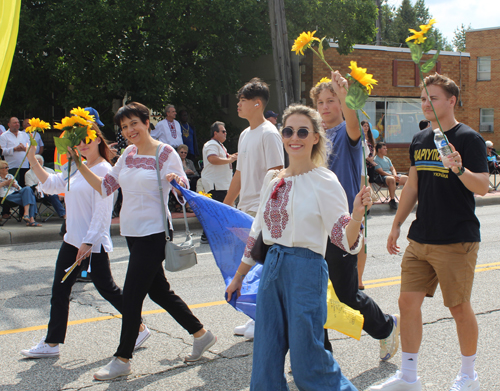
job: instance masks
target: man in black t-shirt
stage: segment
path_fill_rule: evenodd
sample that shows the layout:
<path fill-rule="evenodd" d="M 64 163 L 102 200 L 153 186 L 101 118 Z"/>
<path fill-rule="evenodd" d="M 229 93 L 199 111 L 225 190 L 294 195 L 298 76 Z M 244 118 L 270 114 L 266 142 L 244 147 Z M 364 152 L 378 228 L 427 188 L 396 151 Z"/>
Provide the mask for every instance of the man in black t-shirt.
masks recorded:
<path fill-rule="evenodd" d="M 426 296 L 432 297 L 439 282 L 445 306 L 449 308 L 456 324 L 462 357 L 462 366 L 453 386 L 453 390 L 479 390 L 478 376 L 474 369 L 477 345 L 478 329 L 476 318 L 470 303 L 470 298 L 480 238 L 479 222 L 475 214 L 474 193 L 485 195 L 488 191 L 489 179 L 486 158 L 485 142 L 479 134 L 466 125 L 458 122 L 454 115 L 454 108 L 459 95 L 459 87 L 450 79 L 437 73 L 425 78 L 421 93 L 422 109 L 425 116 L 431 123 L 431 127 L 423 130 L 415 135 L 410 147 L 411 166 L 408 180 L 402 192 L 399 205 L 387 243 L 389 254 L 396 254 L 400 251 L 397 243 L 401 226 L 418 201 L 417 213 L 408 233 L 409 244 L 403 257 L 400 294 L 402 361 L 401 371 L 381 385 L 370 390 L 402 390 L 421 391 L 421 383 L 417 375 L 417 359 L 422 337 L 422 323 L 421 306 Z M 434 142 L 434 129 L 439 127 L 437 118 L 454 152 L 441 160 Z M 437 115 L 432 111 L 431 100 Z"/>

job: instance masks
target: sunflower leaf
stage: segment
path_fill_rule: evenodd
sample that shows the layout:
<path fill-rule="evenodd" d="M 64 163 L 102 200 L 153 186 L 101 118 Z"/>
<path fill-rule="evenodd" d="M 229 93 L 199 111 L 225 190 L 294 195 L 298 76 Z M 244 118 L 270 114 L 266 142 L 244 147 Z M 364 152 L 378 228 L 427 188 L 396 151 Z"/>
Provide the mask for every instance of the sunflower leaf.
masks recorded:
<path fill-rule="evenodd" d="M 420 64 L 421 59 L 423 54 L 422 47 L 421 45 L 410 42 L 407 42 L 409 48 L 410 48 L 412 59 L 417 65 Z"/>
<path fill-rule="evenodd" d="M 67 152 L 67 148 L 72 146 L 71 142 L 72 141 L 67 138 L 64 138 L 54 137 L 54 143 L 59 153 L 63 154 Z"/>
<path fill-rule="evenodd" d="M 346 105 L 351 109 L 355 110 L 362 109 L 364 106 L 368 97 L 368 92 L 367 94 L 366 88 L 356 81 L 350 87 L 346 97 Z"/>
<path fill-rule="evenodd" d="M 432 58 L 428 60 L 421 66 L 421 70 L 423 73 L 427 73 L 431 71 L 435 65 L 439 56 L 440 53 L 440 49 L 438 49 Z"/>

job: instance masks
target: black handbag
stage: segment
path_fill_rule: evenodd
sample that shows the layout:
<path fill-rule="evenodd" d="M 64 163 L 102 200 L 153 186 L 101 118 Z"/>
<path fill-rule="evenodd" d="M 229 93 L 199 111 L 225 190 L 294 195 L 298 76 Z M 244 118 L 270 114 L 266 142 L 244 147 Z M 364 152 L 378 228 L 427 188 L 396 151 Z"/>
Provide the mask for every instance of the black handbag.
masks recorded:
<path fill-rule="evenodd" d="M 264 243 L 263 240 L 262 235 L 262 231 L 261 231 L 258 236 L 255 243 L 250 252 L 251 258 L 258 263 L 263 264 L 264 264 L 266 256 L 268 251 L 271 246 Z"/>

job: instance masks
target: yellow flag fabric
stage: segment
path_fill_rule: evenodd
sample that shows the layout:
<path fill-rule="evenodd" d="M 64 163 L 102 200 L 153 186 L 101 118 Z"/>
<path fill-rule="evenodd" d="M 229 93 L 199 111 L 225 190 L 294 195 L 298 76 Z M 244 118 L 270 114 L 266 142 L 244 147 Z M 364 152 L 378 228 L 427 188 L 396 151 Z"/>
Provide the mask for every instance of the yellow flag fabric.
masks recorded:
<path fill-rule="evenodd" d="M 13 57 L 17 41 L 19 27 L 19 23 L 21 0 L 0 0 L 0 103 L 1 105 L 11 66 Z"/>
<path fill-rule="evenodd" d="M 327 302 L 327 320 L 324 326 L 326 328 L 336 330 L 354 339 L 360 340 L 362 329 L 363 329 L 364 319 L 363 315 L 358 311 L 340 302 L 335 292 L 331 280 L 328 281 Z"/>

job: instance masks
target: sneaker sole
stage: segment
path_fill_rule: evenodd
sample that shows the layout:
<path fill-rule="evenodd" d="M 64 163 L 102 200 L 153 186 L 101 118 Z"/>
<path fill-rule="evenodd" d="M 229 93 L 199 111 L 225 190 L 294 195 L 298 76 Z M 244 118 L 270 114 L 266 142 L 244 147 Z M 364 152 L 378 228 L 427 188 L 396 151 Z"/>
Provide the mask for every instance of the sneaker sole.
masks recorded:
<path fill-rule="evenodd" d="M 400 324 L 400 317 L 399 315 L 395 315 L 396 319 L 397 317 L 396 327 L 396 331 L 397 335 L 396 342 L 394 350 L 383 358 L 381 358 L 382 361 L 386 361 L 390 359 L 395 355 L 398 350 L 399 346 Z"/>
<path fill-rule="evenodd" d="M 127 376 L 133 373 L 131 369 L 128 373 L 119 374 L 113 377 L 100 378 L 96 376 L 96 374 L 93 375 L 93 378 L 98 381 L 103 381 L 112 380 L 123 376 Z"/>
<path fill-rule="evenodd" d="M 150 337 L 151 333 L 150 331 L 140 342 L 135 345 L 134 350 L 135 350 L 141 347 L 146 340 Z"/>
<path fill-rule="evenodd" d="M 47 353 L 43 354 L 37 353 L 34 354 L 27 351 L 21 351 L 21 354 L 26 357 L 31 358 L 43 358 L 58 357 L 60 353 Z"/>
<path fill-rule="evenodd" d="M 189 359 L 186 357 L 184 361 L 187 362 L 195 362 L 201 359 L 204 353 L 212 347 L 217 341 L 217 337 L 215 336 L 211 343 L 206 346 L 205 347 L 202 351 L 199 358 L 193 359 Z"/>

